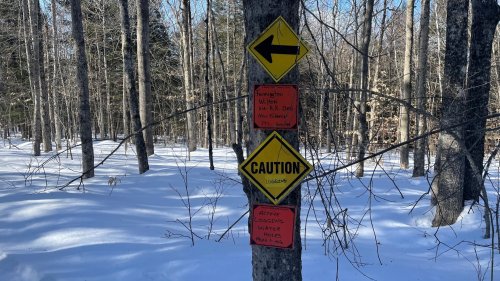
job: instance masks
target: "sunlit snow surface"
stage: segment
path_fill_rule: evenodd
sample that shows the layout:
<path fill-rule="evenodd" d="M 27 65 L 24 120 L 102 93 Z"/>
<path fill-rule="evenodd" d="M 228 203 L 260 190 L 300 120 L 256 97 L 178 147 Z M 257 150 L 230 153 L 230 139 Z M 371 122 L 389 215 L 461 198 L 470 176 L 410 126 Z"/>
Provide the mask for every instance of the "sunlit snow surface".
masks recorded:
<path fill-rule="evenodd" d="M 31 157 L 31 143 L 13 140 L 11 146 L 6 142 L 0 142 L 0 280 L 23 281 L 100 280 L 104 281 L 181 280 L 251 280 L 251 253 L 246 216 L 218 242 L 220 237 L 248 208 L 237 171 L 236 157 L 230 148 L 218 148 L 214 150 L 215 171 L 209 171 L 208 150 L 198 148 L 188 161 L 185 148 L 178 144 L 156 146 L 154 156 L 150 157 L 150 171 L 143 175 L 138 175 L 133 146 L 123 147 L 96 170 L 96 176 L 83 182 L 76 181 L 62 191 L 58 189 L 77 176 L 81 168 L 81 155 L 78 147 L 57 156 L 52 152 L 36 158 Z M 411 170 L 400 170 L 396 154 L 386 154 L 381 168 L 368 160 L 366 178 L 357 180 L 348 169 L 336 174 L 333 186 L 327 186 L 326 197 L 333 191 L 342 209 L 347 209 L 351 241 L 344 251 L 331 241 L 325 241 L 325 212 L 313 180 L 301 187 L 304 198 L 302 208 L 303 280 L 338 280 L 364 280 L 483 280 L 490 280 L 491 249 L 484 247 L 492 242 L 483 238 L 482 208 L 467 206 L 458 222 L 451 227 L 431 228 L 433 211 L 429 206 L 428 186 L 432 178 L 411 178 Z M 496 202 L 499 183 L 499 168 L 497 160 L 491 169 L 487 185 L 492 206 Z M 94 142 L 95 162 L 99 163 L 118 144 L 111 141 Z M 323 170 L 340 165 L 334 155 L 320 154 Z M 193 231 L 196 235 L 192 247 L 188 230 L 187 191 L 190 199 Z M 500 255 L 496 252 L 494 262 L 494 280 L 500 280 Z"/>

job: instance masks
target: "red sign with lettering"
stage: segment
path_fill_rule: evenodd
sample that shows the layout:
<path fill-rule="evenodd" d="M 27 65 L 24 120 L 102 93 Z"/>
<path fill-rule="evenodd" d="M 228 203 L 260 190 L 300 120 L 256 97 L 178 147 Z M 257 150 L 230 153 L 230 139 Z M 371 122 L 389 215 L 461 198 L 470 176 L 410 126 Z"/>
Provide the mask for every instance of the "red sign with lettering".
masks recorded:
<path fill-rule="evenodd" d="M 295 224 L 296 208 L 293 206 L 256 205 L 253 206 L 251 223 L 250 242 L 254 245 L 291 249 L 293 248 L 294 240 Z"/>
<path fill-rule="evenodd" d="M 254 129 L 268 129 L 273 130 L 282 129 L 284 130 L 297 129 L 298 125 L 298 86 L 296 85 L 268 84 L 270 85 L 257 85 L 254 87 L 253 104 L 253 123 Z"/>

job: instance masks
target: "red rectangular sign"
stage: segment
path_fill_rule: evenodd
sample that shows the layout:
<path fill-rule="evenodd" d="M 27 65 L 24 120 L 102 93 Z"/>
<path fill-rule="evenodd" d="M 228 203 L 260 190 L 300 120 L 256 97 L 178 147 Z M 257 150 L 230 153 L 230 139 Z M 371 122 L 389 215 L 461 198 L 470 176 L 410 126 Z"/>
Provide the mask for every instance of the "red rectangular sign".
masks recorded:
<path fill-rule="evenodd" d="M 268 84 L 270 85 L 257 85 L 254 87 L 253 104 L 253 123 L 254 129 L 268 129 L 273 130 L 282 129 L 286 130 L 293 129 L 297 129 L 298 125 L 298 86 L 296 85 Z"/>
<path fill-rule="evenodd" d="M 250 242 L 254 245 L 266 246 L 271 247 L 292 249 L 294 242 L 296 207 L 291 206 L 256 205 L 253 206 L 251 223 Z"/>

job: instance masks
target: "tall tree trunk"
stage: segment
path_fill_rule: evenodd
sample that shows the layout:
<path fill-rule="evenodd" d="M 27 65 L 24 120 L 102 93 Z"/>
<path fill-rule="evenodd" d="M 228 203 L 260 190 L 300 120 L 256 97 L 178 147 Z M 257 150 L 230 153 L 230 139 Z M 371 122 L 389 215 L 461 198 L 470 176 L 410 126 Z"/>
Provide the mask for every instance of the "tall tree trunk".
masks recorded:
<path fill-rule="evenodd" d="M 34 156 L 41 156 L 41 150 L 40 146 L 42 140 L 40 106 L 40 89 L 37 77 L 39 76 L 38 74 L 39 66 L 37 58 L 39 53 L 37 47 L 38 46 L 35 42 L 33 35 L 34 30 L 33 25 L 34 25 L 32 11 L 32 5 L 29 0 L 22 0 L 22 4 L 24 27 L 24 33 L 25 45 L 27 60 L 27 64 L 29 72 L 30 87 L 32 94 L 32 98 L 34 102 L 33 107 L 34 108 L 32 129 L 33 137 L 33 148 Z"/>
<path fill-rule="evenodd" d="M 442 114 L 440 121 L 440 127 L 445 130 L 440 134 L 438 143 L 439 157 L 437 161 L 439 165 L 433 188 L 433 201 L 436 205 L 436 213 L 432 225 L 437 226 L 449 225 L 455 223 L 463 208 L 463 190 L 465 162 L 464 154 L 457 142 L 463 141 L 464 130 L 462 126 L 451 129 L 444 129 L 464 121 L 465 100 L 466 92 L 465 86 L 467 54 L 467 39 L 468 1 L 458 0 L 448 0 L 447 5 L 446 42 L 443 98 L 441 110 Z"/>
<path fill-rule="evenodd" d="M 414 0 L 408 0 L 406 10 L 405 37 L 405 49 L 403 73 L 403 79 L 402 100 L 411 103 L 411 95 L 412 87 L 411 83 L 412 75 L 411 69 L 413 48 L 413 24 L 414 4 Z M 404 142 L 408 141 L 409 137 L 410 123 L 408 106 L 402 105 L 400 108 L 400 126 L 399 130 L 400 134 L 400 142 Z M 400 167 L 404 169 L 409 169 L 409 145 L 407 144 L 401 147 L 400 152 Z"/>
<path fill-rule="evenodd" d="M 124 90 L 128 96 L 130 108 L 130 115 L 133 123 L 134 139 L 138 161 L 139 173 L 141 174 L 149 170 L 148 159 L 145 141 L 142 132 L 140 132 L 141 127 L 142 129 L 139 110 L 139 103 L 135 84 L 136 84 L 134 73 L 134 66 L 132 54 L 132 41 L 130 31 L 130 23 L 128 7 L 128 0 L 120 0 L 121 28 L 122 53 L 123 63 L 123 70 Z"/>
<path fill-rule="evenodd" d="M 59 106 L 60 97 L 58 93 L 58 67 L 57 69 L 59 58 L 58 49 L 58 40 L 57 17 L 57 11 L 56 0 L 51 0 L 52 16 L 52 37 L 53 53 L 53 76 L 52 95 L 54 103 L 54 118 L 55 138 L 56 150 L 62 149 L 61 136 L 62 138 L 60 112 L 60 104 Z"/>
<path fill-rule="evenodd" d="M 377 49 L 377 55 L 374 68 L 373 75 L 372 86 L 371 84 L 372 91 L 379 91 L 378 86 L 379 81 L 380 63 L 382 55 L 383 49 L 384 36 L 386 27 L 387 5 L 388 0 L 384 0 L 381 23 L 380 28 L 380 34 Z M 377 137 L 376 135 L 375 124 L 377 113 L 378 108 L 377 107 L 378 103 L 375 99 L 371 104 L 370 125 L 370 134 L 369 139 L 373 141 Z"/>
<path fill-rule="evenodd" d="M 102 0 L 102 9 L 103 13 L 102 16 L 102 20 L 103 56 L 104 80 L 105 78 L 106 102 L 106 110 L 104 132 L 104 137 L 109 139 L 110 135 L 114 136 L 113 129 L 113 120 L 112 116 L 113 116 L 111 107 L 111 103 L 110 84 L 108 72 L 107 53 L 107 46 L 106 42 L 107 40 L 106 29 L 105 0 Z"/>
<path fill-rule="evenodd" d="M 40 4 L 38 0 L 36 0 L 34 5 L 35 9 L 38 19 L 38 34 L 37 38 L 39 42 L 39 65 L 40 63 L 39 72 L 39 80 L 41 92 L 40 96 L 41 100 L 42 133 L 44 152 L 52 151 L 51 135 L 51 123 L 49 105 L 49 96 L 47 82 L 45 72 L 45 54 L 44 49 L 43 30 L 44 22 L 40 8 Z"/>
<path fill-rule="evenodd" d="M 192 72 L 192 64 L 190 32 L 191 18 L 190 0 L 182 0 L 182 26 L 181 31 L 182 43 L 183 64 L 184 87 L 187 110 L 194 108 L 195 98 L 193 89 Z M 193 110 L 187 113 L 187 132 L 188 152 L 195 151 L 197 147 L 196 126 L 196 114 Z"/>
<path fill-rule="evenodd" d="M 484 142 L 486 125 L 486 120 L 484 117 L 488 115 L 488 106 L 490 86 L 491 61 L 493 41 L 497 24 L 500 18 L 500 7 L 495 0 L 472 0 L 472 19 L 468 74 L 466 104 L 466 120 L 474 120 L 474 122 L 469 123 L 465 132 L 465 143 L 474 160 L 479 172 L 483 173 Z M 470 164 L 467 160 L 465 164 L 464 185 L 464 200 L 473 200 L 478 201 L 481 190 L 481 184 L 476 180 L 476 176 Z"/>
<path fill-rule="evenodd" d="M 358 120 L 358 147 L 357 160 L 359 161 L 363 159 L 368 145 L 368 126 L 366 117 L 367 105 L 367 98 L 369 87 L 369 47 L 371 38 L 371 34 L 374 0 L 367 0 L 365 10 L 365 15 L 362 36 L 362 44 L 361 49 L 362 53 L 360 85 L 362 91 L 360 94 L 360 98 Z M 364 173 L 364 161 L 361 161 L 356 168 L 356 177 L 363 177 Z"/>
<path fill-rule="evenodd" d="M 355 115 L 356 109 L 354 108 L 355 104 L 354 99 L 354 92 L 349 92 L 349 96 L 347 101 L 346 124 L 346 135 L 345 139 L 346 145 L 346 160 L 348 163 L 351 159 L 351 154 L 354 149 L 353 145 L 354 133 L 355 126 L 354 128 Z M 355 71 L 353 70 L 357 69 L 357 54 L 354 50 L 352 53 L 352 57 L 350 65 L 349 82 L 349 88 L 354 88 L 355 86 L 354 81 Z"/>
<path fill-rule="evenodd" d="M 417 89 L 416 93 L 417 101 L 417 108 L 421 111 L 425 111 L 427 98 L 426 89 L 427 68 L 428 52 L 430 13 L 430 0 L 422 0 L 421 6 L 420 27 L 419 50 L 417 72 L 418 70 L 417 79 Z M 415 143 L 414 154 L 414 162 L 413 177 L 425 176 L 425 158 L 427 143 L 427 138 L 421 138 Z M 422 114 L 417 113 L 416 124 L 417 131 L 416 135 L 424 134 L 427 129 L 426 117 Z"/>
<path fill-rule="evenodd" d="M 82 150 L 82 162 L 83 178 L 90 178 L 94 176 L 94 155 L 92 139 L 92 124 L 89 100 L 88 68 L 85 50 L 85 43 L 83 31 L 81 5 L 79 0 L 71 0 L 72 35 L 74 40 L 74 44 L 76 52 L 77 66 L 77 87 L 79 92 L 80 104 L 79 115 L 80 135 Z"/>
<path fill-rule="evenodd" d="M 105 138 L 105 128 L 104 117 L 105 113 L 104 112 L 105 106 L 101 83 L 102 75 L 103 77 L 101 66 L 101 51 L 99 39 L 97 32 L 96 33 L 96 41 L 97 57 L 96 62 L 97 66 L 96 89 L 96 95 L 97 93 L 96 102 L 96 110 L 98 111 L 97 118 L 97 122 L 99 130 L 100 138 L 103 139 Z"/>
<path fill-rule="evenodd" d="M 295 237 L 293 248 L 288 250 L 252 245 L 253 281 L 298 281 L 302 280 L 301 271 L 302 266 L 301 257 L 302 247 L 300 233 L 300 220 L 301 190 L 300 185 L 283 200 L 281 204 L 296 206 L 298 211 L 295 220 Z M 297 33 L 299 23 L 299 0 L 294 0 L 243 0 L 246 36 L 244 45 L 247 45 L 254 39 L 270 24 L 279 16 L 283 17 Z M 248 63 L 248 90 L 250 94 L 256 84 L 275 83 L 272 79 L 254 58 L 249 58 Z M 251 128 L 248 143 L 249 152 L 255 150 L 267 135 L 269 131 L 258 131 Z M 245 191 L 248 197 L 250 211 L 255 203 L 270 202 L 256 187 L 250 189 L 247 185 Z M 299 147 L 298 135 L 296 131 L 280 131 L 280 133 L 297 151 Z M 280 82 L 284 84 L 298 84 L 298 71 L 295 67 Z M 252 110 L 251 107 L 248 111 L 248 120 L 252 120 Z M 248 105 L 252 106 L 252 94 Z"/>
<path fill-rule="evenodd" d="M 211 5 L 210 0 L 207 0 L 207 13 L 205 21 L 206 26 L 205 35 L 205 88 L 206 94 L 205 99 L 207 106 L 206 111 L 207 109 L 207 114 L 206 118 L 207 126 L 208 148 L 209 154 L 210 170 L 214 170 L 213 157 L 213 142 L 212 138 L 213 134 L 212 127 L 212 106 L 208 105 L 214 101 L 210 92 L 209 69 L 209 58 L 210 52 L 209 37 L 209 33 L 211 17 Z"/>
<path fill-rule="evenodd" d="M 224 99 L 230 99 L 229 93 L 228 72 L 226 68 L 230 65 L 224 63 L 221 52 L 218 38 L 218 34 L 215 26 L 212 19 L 212 31 L 213 45 L 214 47 L 221 66 L 223 90 L 224 94 Z M 226 132 L 227 130 L 226 144 L 231 145 L 236 142 L 235 129 L 235 123 L 233 111 L 232 106 L 232 102 L 225 102 L 223 108 L 227 109 L 226 110 Z"/>
<path fill-rule="evenodd" d="M 138 70 L 140 118 L 143 125 L 147 126 L 152 122 L 153 118 L 152 111 L 153 113 L 151 86 L 150 61 L 149 52 L 149 0 L 136 0 L 137 16 L 137 48 Z M 154 154 L 154 147 L 153 128 L 148 126 L 143 132 L 147 150 L 147 155 L 149 156 Z"/>

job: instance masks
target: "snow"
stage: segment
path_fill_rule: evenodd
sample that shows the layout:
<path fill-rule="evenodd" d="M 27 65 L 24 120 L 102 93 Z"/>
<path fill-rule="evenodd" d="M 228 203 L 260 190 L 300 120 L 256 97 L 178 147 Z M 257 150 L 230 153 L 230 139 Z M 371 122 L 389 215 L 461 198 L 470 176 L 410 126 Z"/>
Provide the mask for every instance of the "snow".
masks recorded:
<path fill-rule="evenodd" d="M 251 280 L 251 253 L 246 216 L 240 221 L 220 240 L 221 234 L 249 209 L 241 187 L 235 155 L 230 148 L 215 148 L 214 153 L 215 170 L 210 172 L 207 149 L 197 149 L 188 161 L 186 149 L 179 145 L 157 146 L 155 155 L 150 158 L 150 171 L 138 176 L 133 146 L 121 149 L 96 170 L 96 176 L 83 182 L 76 181 L 62 191 L 58 188 L 79 175 L 81 156 L 78 148 L 71 149 L 73 160 L 66 152 L 56 157 L 54 152 L 35 158 L 31 156 L 31 143 L 12 139 L 13 147 L 4 141 L 0 147 L 0 280 L 19 281 L 103 280 L 137 281 L 142 280 Z M 326 185 L 326 197 L 330 188 L 335 191 L 336 201 L 328 211 L 345 210 L 349 224 L 349 247 L 341 249 L 332 241 L 325 241 L 324 236 L 333 226 L 328 224 L 320 196 L 316 192 L 317 182 L 310 181 L 303 185 L 302 227 L 303 251 L 303 280 L 314 280 L 341 280 L 484 280 L 490 280 L 491 253 L 490 240 L 483 239 L 482 208 L 467 206 L 456 224 L 450 227 L 431 228 L 433 213 L 427 194 L 430 178 L 411 178 L 411 171 L 399 169 L 396 154 L 386 154 L 380 167 L 368 160 L 366 177 L 360 180 L 352 177 L 352 170 L 346 169 L 334 175 L 334 186 Z M 497 162 L 491 169 L 490 178 L 487 182 L 491 201 L 496 203 L 500 169 Z M 101 141 L 94 144 L 96 164 L 118 145 L 111 141 Z M 324 153 L 321 160 L 323 168 L 340 166 L 334 156 Z M 497 250 L 494 259 L 494 280 L 500 280 L 500 258 Z M 191 208 L 194 247 L 187 231 L 189 216 L 187 191 Z"/>

